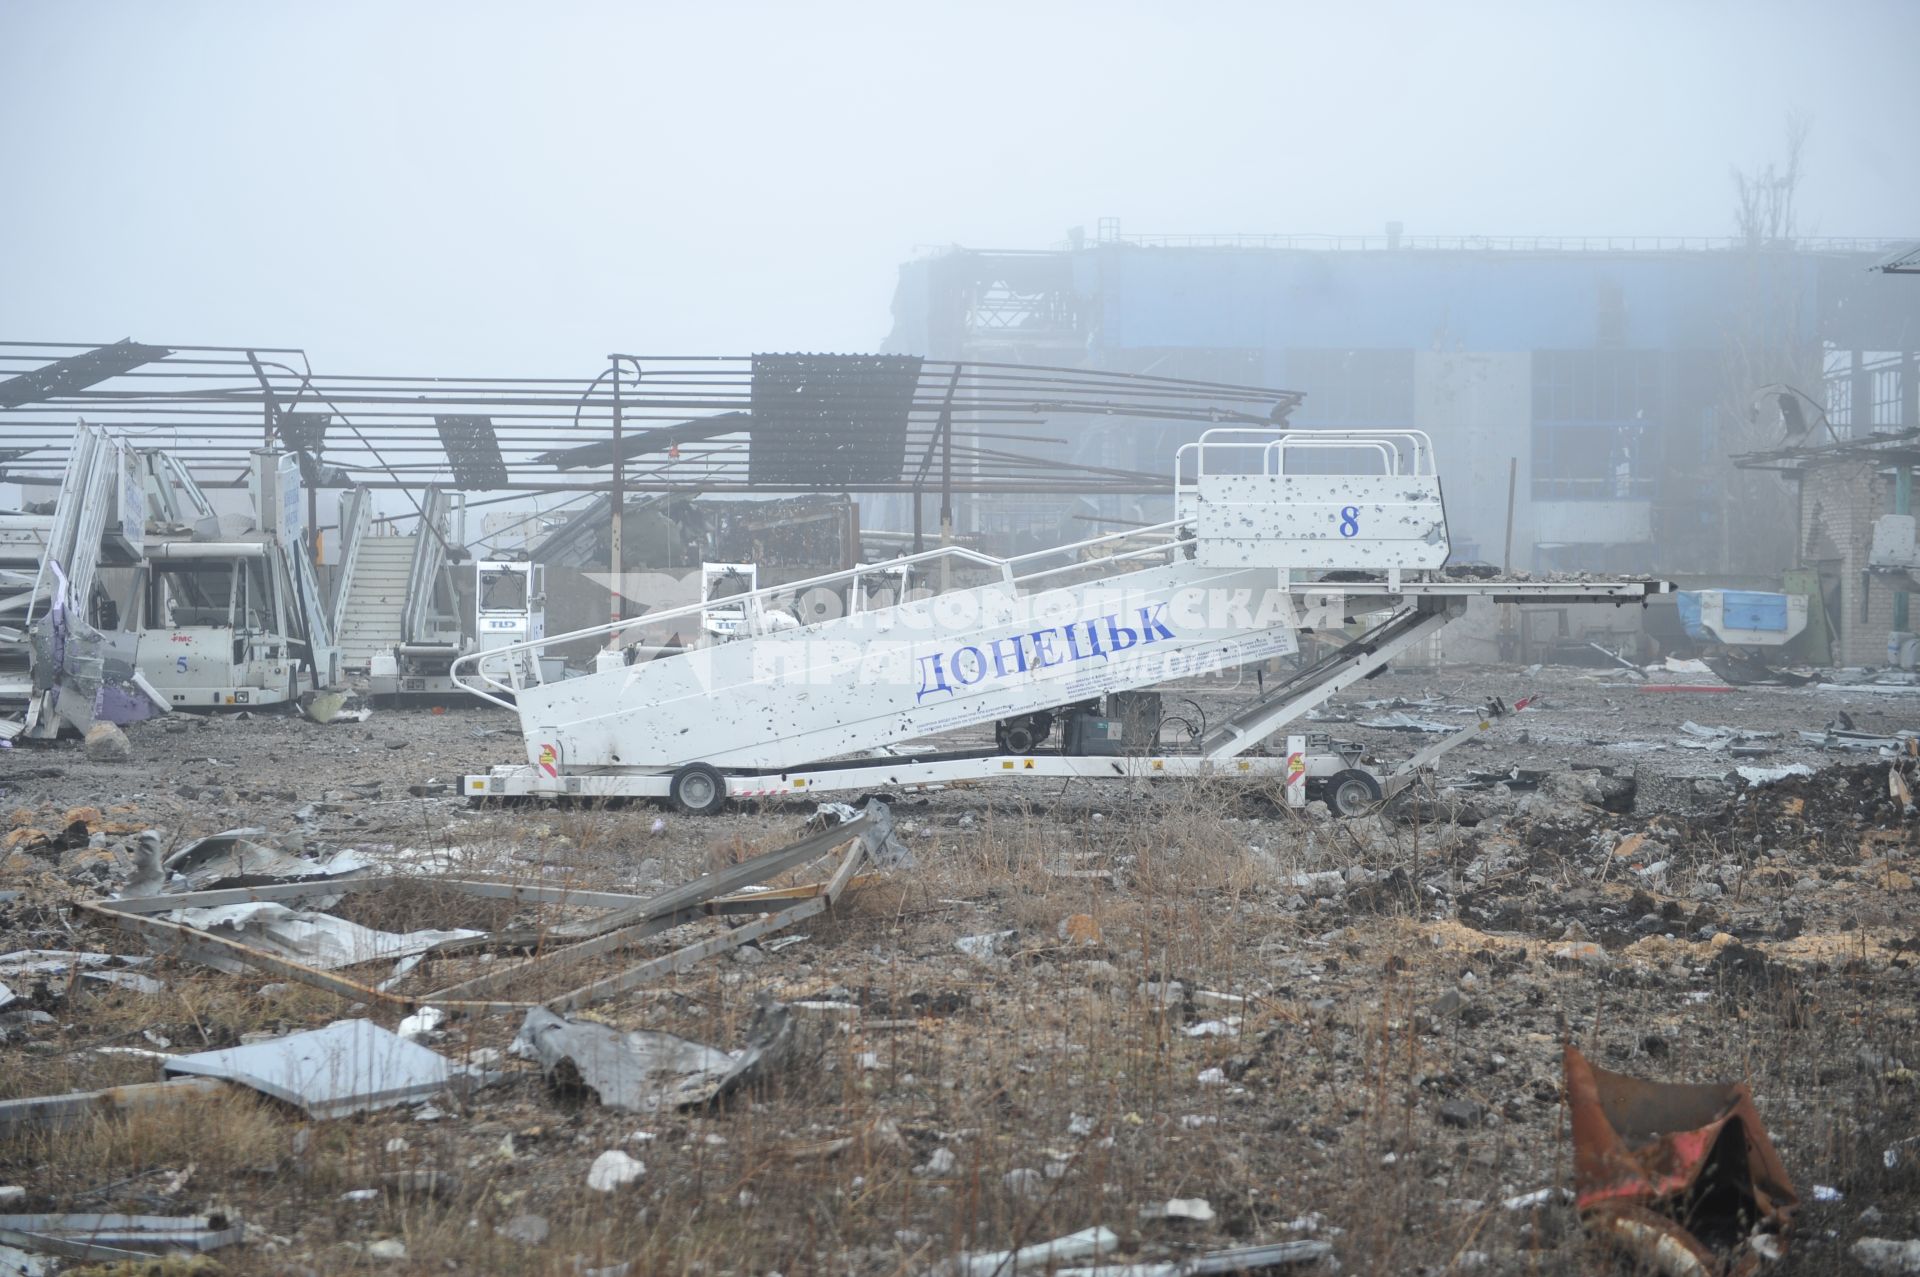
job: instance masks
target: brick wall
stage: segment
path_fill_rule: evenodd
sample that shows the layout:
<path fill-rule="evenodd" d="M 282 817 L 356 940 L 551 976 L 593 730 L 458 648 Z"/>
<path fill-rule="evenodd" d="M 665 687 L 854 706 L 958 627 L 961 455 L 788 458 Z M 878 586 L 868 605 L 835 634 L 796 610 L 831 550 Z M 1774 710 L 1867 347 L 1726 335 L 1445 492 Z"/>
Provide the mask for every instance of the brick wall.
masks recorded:
<path fill-rule="evenodd" d="M 1837 465 L 1811 469 L 1804 474 L 1801 495 L 1799 558 L 1805 566 L 1818 569 L 1824 582 L 1837 583 L 1840 597 L 1839 613 L 1830 617 L 1839 635 L 1833 659 L 1841 665 L 1884 665 L 1888 632 L 1892 629 L 1895 593 L 1885 578 L 1866 576 L 1874 520 L 1892 509 L 1892 477 L 1876 474 L 1869 465 Z M 1911 604 L 1910 624 L 1920 621 L 1920 605 Z"/>

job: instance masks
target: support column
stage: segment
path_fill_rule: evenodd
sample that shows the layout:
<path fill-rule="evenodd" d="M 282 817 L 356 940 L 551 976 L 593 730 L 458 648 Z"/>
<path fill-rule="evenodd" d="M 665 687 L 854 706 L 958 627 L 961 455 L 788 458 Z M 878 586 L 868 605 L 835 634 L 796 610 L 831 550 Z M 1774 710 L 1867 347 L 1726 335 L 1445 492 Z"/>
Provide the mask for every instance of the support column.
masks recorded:
<path fill-rule="evenodd" d="M 612 417 L 611 503 L 609 540 L 610 552 L 610 583 L 612 587 L 611 620 L 616 623 L 625 620 L 625 599 L 622 587 L 624 571 L 623 539 L 624 509 L 624 462 L 622 446 L 622 412 L 620 363 L 617 356 L 609 356 L 613 388 Z"/>

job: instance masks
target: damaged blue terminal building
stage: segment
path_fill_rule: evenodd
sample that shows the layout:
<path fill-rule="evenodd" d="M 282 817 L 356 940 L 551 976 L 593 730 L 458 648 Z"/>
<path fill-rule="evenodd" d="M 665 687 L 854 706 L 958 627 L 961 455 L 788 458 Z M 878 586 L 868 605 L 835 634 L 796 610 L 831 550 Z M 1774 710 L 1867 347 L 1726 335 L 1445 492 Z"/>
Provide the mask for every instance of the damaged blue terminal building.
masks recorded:
<path fill-rule="evenodd" d="M 1096 234 L 1041 251 L 940 250 L 901 266 L 887 350 L 945 358 L 1146 373 L 1305 391 L 1291 424 L 1306 427 L 1413 427 L 1430 433 L 1438 453 L 1457 559 L 1500 563 L 1507 554 L 1509 489 L 1513 494 L 1511 564 L 1514 569 L 1762 576 L 1793 566 L 1795 501 L 1791 484 L 1734 468 L 1728 456 L 1774 445 L 1787 428 L 1770 386 L 1789 385 L 1825 407 L 1840 434 L 1920 426 L 1915 361 L 1920 345 L 1920 282 L 1871 270 L 1891 245 L 1865 241 L 1604 240 L 1125 236 L 1108 220 Z M 1061 499 L 1007 495 L 960 500 L 958 529 L 1009 544 L 1043 544 L 1169 516 L 1164 497 Z M 1169 475 L 1175 448 L 1199 428 L 1103 420 L 1054 422 L 1045 447 L 1081 463 Z"/>

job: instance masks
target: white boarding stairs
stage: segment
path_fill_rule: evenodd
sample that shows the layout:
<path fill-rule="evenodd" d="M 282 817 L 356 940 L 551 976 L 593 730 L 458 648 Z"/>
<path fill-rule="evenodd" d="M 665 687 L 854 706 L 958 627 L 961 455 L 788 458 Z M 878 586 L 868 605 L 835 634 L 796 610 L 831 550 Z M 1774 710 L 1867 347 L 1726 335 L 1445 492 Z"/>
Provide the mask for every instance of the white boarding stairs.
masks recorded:
<path fill-rule="evenodd" d="M 1145 531 L 1163 538 L 1147 547 L 1092 558 L 1142 529 L 1003 560 L 951 546 L 881 565 L 892 570 L 944 556 L 984 581 L 966 588 L 533 687 L 509 688 L 465 659 L 454 667 L 467 689 L 498 704 L 515 691 L 529 762 L 467 779 L 469 795 L 569 794 L 669 796 L 688 807 L 682 781 L 697 773 L 700 792 L 752 796 L 879 783 L 911 784 L 990 774 L 1189 774 L 1214 768 L 1249 771 L 1250 762 L 1228 766 L 1344 687 L 1374 672 L 1463 610 L 1465 598 L 1638 601 L 1665 586 L 1644 581 L 1549 583 L 1438 580 L 1449 550 L 1441 492 L 1429 440 L 1417 431 L 1331 431 L 1209 430 L 1176 461 L 1176 520 Z M 1049 712 L 1096 697 L 1297 653 L 1300 629 L 1338 631 L 1352 616 L 1387 613 L 1366 635 L 1230 715 L 1185 756 L 1057 758 L 912 754 L 931 735 Z M 840 583 L 872 566 L 776 588 L 787 592 Z M 609 625 L 543 640 L 562 643 L 623 628 Z M 656 629 L 695 607 L 644 618 Z"/>
<path fill-rule="evenodd" d="M 442 489 L 428 487 L 419 520 L 441 530 L 439 537 L 426 527 L 408 535 L 378 535 L 373 532 L 370 492 L 363 488 L 352 489 L 342 507 L 342 558 L 332 620 L 344 672 L 368 674 L 378 656 L 390 656 L 405 645 L 445 641 L 445 625 L 435 625 L 434 601 L 446 561 L 449 501 Z"/>
<path fill-rule="evenodd" d="M 351 578 L 343 582 L 344 598 L 338 616 L 337 641 L 344 671 L 365 674 L 375 653 L 389 652 L 403 641 L 402 618 L 407 599 L 416 535 L 370 535 L 359 541 Z"/>

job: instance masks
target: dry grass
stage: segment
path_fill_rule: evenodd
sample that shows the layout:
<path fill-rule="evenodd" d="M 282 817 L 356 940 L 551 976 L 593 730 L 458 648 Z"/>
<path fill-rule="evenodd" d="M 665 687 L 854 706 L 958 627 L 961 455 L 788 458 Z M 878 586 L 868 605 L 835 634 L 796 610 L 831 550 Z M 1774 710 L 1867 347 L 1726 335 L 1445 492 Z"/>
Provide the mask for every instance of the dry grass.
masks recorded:
<path fill-rule="evenodd" d="M 263 1100 L 96 1121 L 56 1139 L 33 1135 L 0 1145 L 0 1174 L 34 1185 L 37 1208 L 230 1209 L 264 1231 L 232 1267 L 267 1272 L 284 1261 L 327 1273 L 360 1264 L 368 1240 L 399 1237 L 412 1257 L 396 1270 L 560 1274 L 626 1261 L 636 1273 L 917 1272 L 962 1247 L 1000 1249 L 1103 1223 L 1144 1254 L 1309 1235 L 1293 1226 L 1316 1213 L 1349 1272 L 1440 1270 L 1466 1250 L 1488 1253 L 1490 1273 L 1590 1270 L 1594 1264 L 1562 1206 L 1531 1214 L 1467 1206 L 1567 1180 L 1567 1145 L 1558 1094 L 1558 1044 L 1568 1034 L 1608 1067 L 1693 1080 L 1747 1075 L 1802 1185 L 1842 1183 L 1852 1203 L 1914 1201 L 1920 1151 L 1891 1171 L 1880 1151 L 1914 1120 L 1913 1092 L 1854 1063 L 1862 1045 L 1920 1061 L 1910 983 L 1881 963 L 1856 975 L 1808 973 L 1812 1004 L 1704 974 L 1704 946 L 1647 949 L 1603 973 L 1554 966 L 1548 937 L 1496 937 L 1416 914 L 1410 898 L 1289 912 L 1290 874 L 1337 868 L 1405 869 L 1409 845 L 1277 812 L 1248 819 L 1244 795 L 1198 786 L 1185 790 L 1036 792 L 1029 803 L 962 792 L 896 808 L 920 864 L 802 927 L 807 941 L 752 965 L 723 957 L 674 982 L 595 1009 L 607 1021 L 738 1046 L 756 998 L 851 997 L 866 1009 L 852 1033 L 809 1025 L 806 1051 L 769 1084 L 716 1112 L 631 1115 L 555 1095 L 525 1066 L 442 1122 L 418 1123 L 406 1108 L 317 1125 Z M 227 1044 L 255 1028 L 316 1026 L 352 1008 L 301 986 L 263 997 L 260 982 L 163 963 L 164 996 L 78 996 L 44 1045 L 0 1053 L 0 1093 L 15 1095 L 152 1078 L 151 1063 L 89 1053 L 159 1024 L 178 1049 Z M 789 841 L 798 820 L 770 814 L 726 816 L 689 841 L 655 835 L 647 808 L 528 812 L 471 826 L 456 842 L 468 864 L 552 885 L 638 890 L 642 859 L 660 859 L 670 880 Z M 536 924 L 551 911 L 500 908 L 423 885 L 354 900 L 358 920 L 388 927 Z M 604 1197 L 584 1189 L 588 1164 L 617 1146 L 648 1164 L 642 1183 Z M 507 1043 L 517 1023 L 497 1017 L 453 1024 L 437 1048 L 454 1057 Z M 1219 1217 L 1206 1227 L 1143 1222 L 1139 1207 L 1172 1197 L 1205 1197 Z M 1421 852 L 1439 866 L 1476 853 L 1474 841 L 1428 828 Z M 978 962 L 953 948 L 959 936 L 1015 930 L 1005 954 Z M 518 1214 L 542 1215 L 551 1235 L 530 1247 L 500 1231 Z M 1453 1128 L 1436 1119 L 1447 1099 L 1482 1105 L 1485 1124 Z M 1432 1009 L 1469 974 L 1474 1018 Z M 1069 944 L 1058 927 L 1077 913 L 1098 925 L 1097 944 Z M 1802 1272 L 1828 1263 L 1816 1235 L 1798 1254 Z M 1179 981 L 1187 997 L 1169 1006 L 1144 986 Z M 1232 1017 L 1236 1033 L 1194 1037 L 1194 1024 Z M 192 1178 L 170 1198 L 158 1194 L 189 1163 Z"/>

